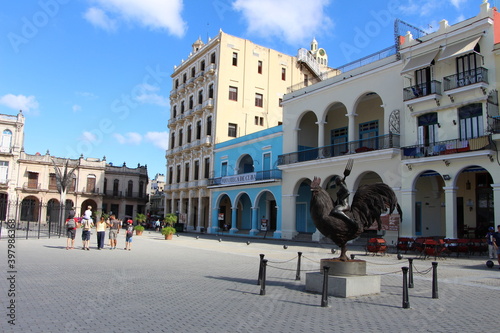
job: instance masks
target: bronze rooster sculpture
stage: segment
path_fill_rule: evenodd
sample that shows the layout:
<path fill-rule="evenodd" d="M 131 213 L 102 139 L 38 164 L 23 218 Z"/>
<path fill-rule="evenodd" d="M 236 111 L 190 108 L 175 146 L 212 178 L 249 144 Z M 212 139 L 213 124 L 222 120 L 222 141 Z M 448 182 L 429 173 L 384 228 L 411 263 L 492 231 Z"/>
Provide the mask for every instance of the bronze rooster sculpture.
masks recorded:
<path fill-rule="evenodd" d="M 328 193 L 320 185 L 322 179 L 315 177 L 310 186 L 311 186 L 312 196 L 310 204 L 310 210 L 311 216 L 316 227 L 324 236 L 330 239 L 341 248 L 341 253 L 339 259 L 343 261 L 349 261 L 346 254 L 347 248 L 347 242 L 358 237 L 366 228 L 369 228 L 376 220 L 379 231 L 381 227 L 380 215 L 388 210 L 390 215 L 396 208 L 402 219 L 402 212 L 394 192 L 387 184 L 381 183 L 377 183 L 360 186 L 356 191 L 350 207 L 343 211 L 339 211 L 337 207 L 342 207 L 342 203 L 340 199 L 334 202 Z M 345 185 L 345 178 L 349 175 L 352 168 L 352 160 L 349 160 L 348 164 L 344 173 L 344 179 L 339 181 Z"/>

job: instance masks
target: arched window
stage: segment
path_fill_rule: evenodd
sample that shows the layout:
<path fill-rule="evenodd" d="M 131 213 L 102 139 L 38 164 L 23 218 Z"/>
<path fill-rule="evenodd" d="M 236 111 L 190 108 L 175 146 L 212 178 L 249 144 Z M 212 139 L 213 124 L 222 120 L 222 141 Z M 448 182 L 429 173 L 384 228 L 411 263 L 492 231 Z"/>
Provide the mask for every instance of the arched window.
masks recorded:
<path fill-rule="evenodd" d="M 144 195 L 144 181 L 140 181 L 139 184 L 139 196 L 141 199 Z"/>
<path fill-rule="evenodd" d="M 95 175 L 91 174 L 87 176 L 86 194 L 87 193 L 95 193 L 96 177 Z"/>
<path fill-rule="evenodd" d="M 113 183 L 113 196 L 118 196 L 119 190 L 119 180 L 117 179 L 115 179 Z"/>
<path fill-rule="evenodd" d="M 0 151 L 3 152 L 9 152 L 11 147 L 12 137 L 12 132 L 9 130 L 7 129 L 3 131 L 1 140 Z"/>
<path fill-rule="evenodd" d="M 133 182 L 134 181 L 130 180 L 128 181 L 127 194 L 128 197 L 132 197 L 133 193 Z"/>

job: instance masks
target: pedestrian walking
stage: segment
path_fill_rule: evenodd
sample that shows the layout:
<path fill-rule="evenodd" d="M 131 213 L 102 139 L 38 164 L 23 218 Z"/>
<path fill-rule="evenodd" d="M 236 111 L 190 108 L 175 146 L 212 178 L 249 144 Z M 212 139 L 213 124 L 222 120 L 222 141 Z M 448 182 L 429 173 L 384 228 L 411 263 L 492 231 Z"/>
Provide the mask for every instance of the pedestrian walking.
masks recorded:
<path fill-rule="evenodd" d="M 102 250 L 104 247 L 105 232 L 108 225 L 104 217 L 105 216 L 101 216 L 99 221 L 97 222 L 96 226 L 97 240 L 98 250 Z"/>
<path fill-rule="evenodd" d="M 132 243 L 132 239 L 134 227 L 133 226 L 133 221 L 130 219 L 127 220 L 126 231 L 126 244 L 124 249 L 127 250 L 131 251 Z"/>
<path fill-rule="evenodd" d="M 111 215 L 110 218 L 110 229 L 109 233 L 110 247 L 111 250 L 116 249 L 117 243 L 117 236 L 119 232 L 121 225 L 121 221 L 117 220 L 115 216 L 116 215 Z"/>
<path fill-rule="evenodd" d="M 82 219 L 81 223 L 82 229 L 82 250 L 90 250 L 89 246 L 90 244 L 90 240 L 91 228 L 93 227 L 93 223 L 91 218 L 89 219 Z"/>
<path fill-rule="evenodd" d="M 67 230 L 67 244 L 66 248 L 67 250 L 72 249 L 74 249 L 74 245 L 76 233 L 76 226 L 77 228 L 76 222 L 73 215 L 73 217 L 66 219 L 65 223 Z"/>

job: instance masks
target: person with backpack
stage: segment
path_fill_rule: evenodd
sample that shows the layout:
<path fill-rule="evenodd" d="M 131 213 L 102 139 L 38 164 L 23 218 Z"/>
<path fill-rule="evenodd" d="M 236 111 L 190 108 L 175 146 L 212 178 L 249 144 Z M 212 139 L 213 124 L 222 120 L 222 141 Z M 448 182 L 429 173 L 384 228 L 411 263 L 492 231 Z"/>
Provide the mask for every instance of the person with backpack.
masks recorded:
<path fill-rule="evenodd" d="M 76 232 L 77 225 L 73 214 L 73 216 L 70 215 L 66 220 L 65 224 L 67 229 L 67 244 L 66 248 L 67 250 L 72 249 L 74 249 L 74 245 Z"/>
<path fill-rule="evenodd" d="M 128 219 L 126 225 L 126 227 L 124 227 L 126 231 L 126 239 L 125 244 L 126 244 L 124 249 L 127 250 L 131 251 L 133 234 L 134 228 L 132 219 Z"/>

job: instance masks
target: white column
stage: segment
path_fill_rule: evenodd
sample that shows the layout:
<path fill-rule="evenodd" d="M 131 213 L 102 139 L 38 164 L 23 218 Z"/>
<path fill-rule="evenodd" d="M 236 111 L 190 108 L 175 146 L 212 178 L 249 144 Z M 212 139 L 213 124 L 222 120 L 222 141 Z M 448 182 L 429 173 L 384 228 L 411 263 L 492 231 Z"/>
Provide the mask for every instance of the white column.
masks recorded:
<path fill-rule="evenodd" d="M 350 113 L 346 115 L 348 118 L 348 142 L 356 141 L 357 139 L 355 135 L 356 135 L 356 130 L 355 123 L 357 114 L 353 113 Z M 352 148 L 356 149 L 354 148 L 356 147 L 351 147 L 349 144 L 349 151 L 353 150 Z"/>
<path fill-rule="evenodd" d="M 296 195 L 292 194 L 282 194 L 282 207 L 283 205 L 282 214 L 282 228 L 281 230 L 282 234 L 282 238 L 287 239 L 291 239 L 299 233 L 296 230 Z"/>
<path fill-rule="evenodd" d="M 494 223 L 497 222 L 494 226 L 496 232 L 497 228 L 497 224 L 498 226 L 500 223 L 500 184 L 490 184 L 493 189 L 493 193 L 494 213 Z"/>
<path fill-rule="evenodd" d="M 203 202 L 202 198 L 201 193 L 199 193 L 198 198 L 198 206 L 197 223 L 197 227 L 200 232 L 201 230 L 201 228 L 205 226 L 200 225 L 202 224 L 203 204 Z"/>
<path fill-rule="evenodd" d="M 187 194 L 189 195 L 188 200 L 188 205 L 187 218 L 186 224 L 187 230 L 194 230 L 194 221 L 192 221 L 192 198 L 191 195 Z"/>
<path fill-rule="evenodd" d="M 445 207 L 446 223 L 445 222 L 446 229 L 446 238 L 457 238 L 458 236 L 457 224 L 456 201 L 456 195 L 457 187 L 449 186 L 451 187 L 442 187 L 445 192 L 445 201 L 446 209 Z"/>
<path fill-rule="evenodd" d="M 414 236 L 415 226 L 415 203 L 416 191 L 412 189 L 401 189 L 401 204 L 400 204 L 403 214 L 401 223 L 400 227 L 401 227 L 399 235 L 402 237 L 410 237 Z"/>
<path fill-rule="evenodd" d="M 323 121 L 319 121 L 315 123 L 318 125 L 318 147 L 322 147 L 325 146 L 324 137 L 324 128 L 326 123 Z"/>

